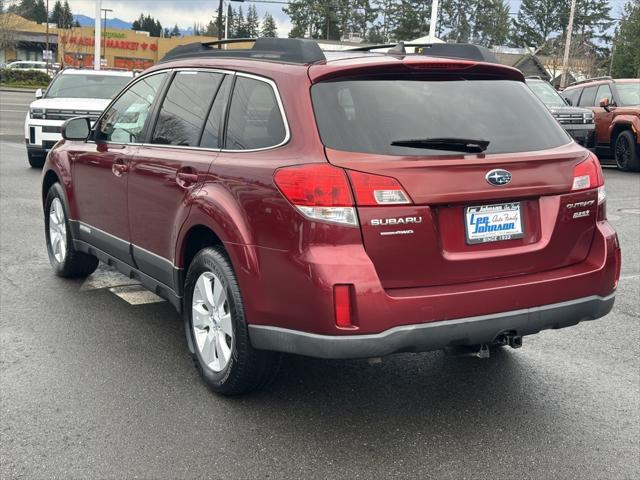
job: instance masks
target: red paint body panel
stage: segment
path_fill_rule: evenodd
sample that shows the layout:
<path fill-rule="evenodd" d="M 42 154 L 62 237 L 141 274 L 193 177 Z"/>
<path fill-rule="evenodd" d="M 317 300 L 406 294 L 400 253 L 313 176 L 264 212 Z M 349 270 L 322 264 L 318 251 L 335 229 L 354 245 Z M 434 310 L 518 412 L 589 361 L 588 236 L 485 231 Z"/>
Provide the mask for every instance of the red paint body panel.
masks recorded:
<path fill-rule="evenodd" d="M 324 148 L 317 130 L 309 91 L 313 82 L 371 72 L 409 71 L 442 63 L 442 59 L 373 57 L 306 66 L 236 59 L 189 59 L 156 66 L 150 71 L 182 67 L 225 68 L 267 77 L 277 83 L 291 134 L 290 142 L 277 148 L 252 152 L 224 152 L 140 146 L 98 155 L 92 143 L 64 142 L 50 153 L 45 169 L 53 169 L 66 185 L 70 218 L 91 224 L 171 262 L 177 268 L 185 268 L 186 241 L 194 228 L 207 227 L 224 243 L 239 281 L 248 323 L 332 335 L 376 333 L 398 326 L 489 314 L 554 303 L 595 295 L 607 296 L 615 289 L 617 237 L 607 221 L 596 222 L 597 206 L 587 206 L 588 216 L 574 219 L 566 204 L 598 198 L 595 189 L 571 194 L 574 166 L 584 160 L 589 153 L 574 143 L 550 150 L 517 154 L 420 157 L 392 157 L 335 151 Z M 413 201 L 412 205 L 358 208 L 359 227 L 310 221 L 285 199 L 273 182 L 275 170 L 288 166 L 327 161 L 338 167 L 397 178 Z M 467 206 L 521 201 L 526 235 L 522 239 L 486 244 L 466 245 L 462 209 Z M 422 216 L 422 222 L 413 226 L 414 236 L 382 237 L 369 221 L 374 218 Z M 333 292 L 335 284 L 352 285 L 352 329 L 340 329 L 335 325 Z M 522 74 L 509 67 L 450 60 L 464 71 L 522 81 Z M 506 168 L 514 174 L 511 184 L 497 188 L 486 183 L 484 174 L 493 168 Z M 179 185 L 175 177 L 180 168 L 198 174 L 198 185 Z M 118 156 L 125 156 L 130 169 L 126 179 L 113 174 L 111 168 Z"/>

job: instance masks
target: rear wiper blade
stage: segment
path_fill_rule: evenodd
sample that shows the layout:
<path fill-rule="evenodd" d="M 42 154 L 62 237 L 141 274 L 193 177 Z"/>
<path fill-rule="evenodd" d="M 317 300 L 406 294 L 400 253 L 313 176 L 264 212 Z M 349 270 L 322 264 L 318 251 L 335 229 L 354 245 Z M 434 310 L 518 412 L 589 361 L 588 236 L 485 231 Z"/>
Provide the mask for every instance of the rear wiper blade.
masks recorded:
<path fill-rule="evenodd" d="M 398 140 L 392 141 L 390 145 L 402 147 L 432 149 L 450 151 L 457 151 L 473 153 L 479 153 L 485 151 L 490 143 L 488 140 L 459 138 L 425 138 L 423 139 L 414 139 Z"/>

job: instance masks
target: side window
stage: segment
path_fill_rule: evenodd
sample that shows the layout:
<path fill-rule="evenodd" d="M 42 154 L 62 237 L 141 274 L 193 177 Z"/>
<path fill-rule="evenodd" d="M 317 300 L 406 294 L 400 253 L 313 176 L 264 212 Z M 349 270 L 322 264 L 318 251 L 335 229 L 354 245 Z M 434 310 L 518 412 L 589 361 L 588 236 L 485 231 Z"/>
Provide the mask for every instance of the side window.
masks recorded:
<path fill-rule="evenodd" d="M 229 92 L 232 82 L 233 77 L 227 74 L 222 83 L 218 89 L 215 99 L 208 117 L 205 126 L 201 141 L 199 146 L 206 148 L 221 148 L 220 141 L 222 137 L 223 119 L 229 96 Z"/>
<path fill-rule="evenodd" d="M 592 86 L 594 87 L 589 87 L 585 88 L 583 92 L 579 102 L 579 106 L 584 106 L 588 107 L 595 106 L 595 102 L 597 86 Z"/>
<path fill-rule="evenodd" d="M 211 72 L 193 71 L 178 71 L 175 76 L 169 88 L 160 110 L 151 143 L 184 146 L 198 146 L 204 124 L 215 94 L 223 78 L 223 74 Z"/>
<path fill-rule="evenodd" d="M 98 140 L 122 143 L 141 143 L 144 126 L 154 100 L 166 76 L 166 72 L 149 76 L 135 83 L 116 101 L 110 106 L 108 111 L 102 118 L 98 127 L 97 136 Z"/>
<path fill-rule="evenodd" d="M 602 99 L 607 98 L 611 104 L 613 101 L 612 94 L 610 88 L 608 84 L 603 84 L 598 87 L 597 93 L 595 98 L 597 106 Z"/>
<path fill-rule="evenodd" d="M 266 82 L 246 77 L 238 76 L 232 96 L 227 127 L 226 148 L 232 150 L 245 150 L 272 147 L 284 142 L 286 131 L 281 112 L 276 99 L 272 86 Z"/>
<path fill-rule="evenodd" d="M 571 105 L 575 106 L 577 102 L 577 100 L 581 91 L 581 89 L 571 89 L 573 90 L 566 91 L 561 93 L 561 94 Z"/>

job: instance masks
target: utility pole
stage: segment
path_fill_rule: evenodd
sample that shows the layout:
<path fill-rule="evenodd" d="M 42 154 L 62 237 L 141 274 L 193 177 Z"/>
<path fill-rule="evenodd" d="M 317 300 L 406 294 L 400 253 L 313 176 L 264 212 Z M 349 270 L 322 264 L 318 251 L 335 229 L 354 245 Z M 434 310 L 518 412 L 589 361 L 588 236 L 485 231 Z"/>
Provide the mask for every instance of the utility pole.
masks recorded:
<path fill-rule="evenodd" d="M 95 0 L 95 21 L 94 25 L 95 30 L 94 39 L 94 70 L 99 71 L 101 68 L 101 15 L 102 11 L 101 4 L 101 0 Z"/>
<path fill-rule="evenodd" d="M 569 22 L 567 27 L 563 60 L 562 74 L 561 79 L 560 86 L 562 89 L 566 87 L 566 83 L 568 70 L 568 66 L 572 34 L 574 18 L 576 4 L 576 0 L 572 0 L 571 2 Z"/>
<path fill-rule="evenodd" d="M 430 26 L 428 35 L 431 42 L 433 42 L 435 36 L 438 14 L 439 0 L 432 0 L 432 6 L 430 22 Z"/>

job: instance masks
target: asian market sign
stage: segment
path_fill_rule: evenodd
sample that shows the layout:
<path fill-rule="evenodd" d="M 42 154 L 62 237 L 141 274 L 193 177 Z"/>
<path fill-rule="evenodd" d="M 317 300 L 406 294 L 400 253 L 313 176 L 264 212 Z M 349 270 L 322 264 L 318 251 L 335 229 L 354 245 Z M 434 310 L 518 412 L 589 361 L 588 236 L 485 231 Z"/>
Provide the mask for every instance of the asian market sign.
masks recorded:
<path fill-rule="evenodd" d="M 135 51 L 150 51 L 155 52 L 159 49 L 156 43 L 140 42 L 123 40 L 111 38 L 107 38 L 105 43 L 104 39 L 101 43 L 107 48 L 112 49 Z M 61 36 L 60 43 L 82 46 L 93 47 L 95 44 L 95 39 L 91 37 L 71 36 Z"/>

